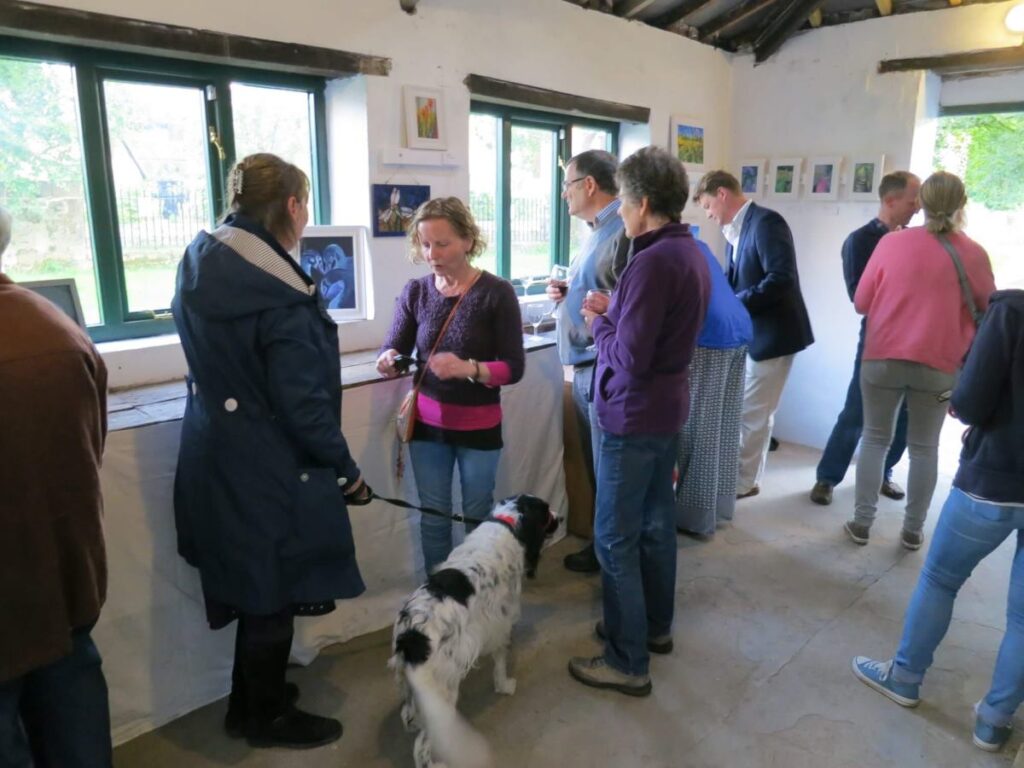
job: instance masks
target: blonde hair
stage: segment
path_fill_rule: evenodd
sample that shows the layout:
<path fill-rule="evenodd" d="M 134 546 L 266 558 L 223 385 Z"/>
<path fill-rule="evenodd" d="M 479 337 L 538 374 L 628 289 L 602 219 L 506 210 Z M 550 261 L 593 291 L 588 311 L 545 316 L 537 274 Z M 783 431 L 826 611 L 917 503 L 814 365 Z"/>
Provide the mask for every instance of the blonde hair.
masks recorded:
<path fill-rule="evenodd" d="M 302 202 L 308 201 L 310 185 L 308 177 L 302 170 L 275 155 L 267 153 L 257 153 L 245 157 L 232 167 L 227 176 L 226 190 L 229 207 L 228 213 L 238 213 L 253 219 L 259 223 L 278 239 L 292 229 L 292 221 L 288 209 L 288 200 L 293 197 Z M 294 233 L 296 237 L 302 233 Z"/>
<path fill-rule="evenodd" d="M 408 228 L 408 240 L 410 248 L 410 259 L 415 265 L 424 261 L 417 225 L 425 221 L 441 219 L 446 220 L 460 238 L 472 241 L 472 246 L 466 257 L 470 262 L 486 250 L 486 242 L 479 229 L 469 208 L 457 197 L 445 197 L 428 200 L 418 208 Z"/>
<path fill-rule="evenodd" d="M 960 178 L 954 174 L 943 171 L 938 171 L 929 176 L 922 185 L 920 191 L 920 200 L 925 213 L 925 226 L 928 231 L 937 234 L 956 232 L 963 226 L 963 209 L 967 201 L 965 188 Z"/>

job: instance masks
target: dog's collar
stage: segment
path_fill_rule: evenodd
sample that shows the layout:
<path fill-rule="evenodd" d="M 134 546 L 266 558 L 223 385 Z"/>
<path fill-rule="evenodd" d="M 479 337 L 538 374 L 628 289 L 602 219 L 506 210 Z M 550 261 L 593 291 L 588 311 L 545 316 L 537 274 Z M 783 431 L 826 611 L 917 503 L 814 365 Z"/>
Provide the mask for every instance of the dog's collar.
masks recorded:
<path fill-rule="evenodd" d="M 498 514 L 492 516 L 489 520 L 490 522 L 494 522 L 502 525 L 515 535 L 516 531 L 516 519 L 510 515 L 504 514 Z"/>

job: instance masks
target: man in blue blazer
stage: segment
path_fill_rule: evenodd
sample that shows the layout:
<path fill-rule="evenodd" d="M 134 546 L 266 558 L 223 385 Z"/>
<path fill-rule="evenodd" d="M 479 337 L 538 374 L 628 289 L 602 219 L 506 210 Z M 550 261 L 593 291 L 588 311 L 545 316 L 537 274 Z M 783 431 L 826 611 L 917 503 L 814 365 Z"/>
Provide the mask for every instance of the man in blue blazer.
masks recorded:
<path fill-rule="evenodd" d="M 792 234 L 785 220 L 776 212 L 757 205 L 745 197 L 737 179 L 727 171 L 715 170 L 703 176 L 693 196 L 709 218 L 719 224 L 727 241 L 727 275 L 732 288 L 753 319 L 754 338 L 749 346 L 741 427 L 737 499 L 757 495 L 767 455 L 774 417 L 796 353 L 808 347 L 814 340 L 807 312 L 801 293 Z"/>

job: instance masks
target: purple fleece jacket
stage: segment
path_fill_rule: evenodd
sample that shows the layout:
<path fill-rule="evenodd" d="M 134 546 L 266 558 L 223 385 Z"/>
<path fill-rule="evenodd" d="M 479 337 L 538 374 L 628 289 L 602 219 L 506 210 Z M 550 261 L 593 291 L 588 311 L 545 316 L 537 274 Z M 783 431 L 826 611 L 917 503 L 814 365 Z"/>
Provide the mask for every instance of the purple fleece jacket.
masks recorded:
<path fill-rule="evenodd" d="M 688 368 L 705 315 L 710 295 L 710 277 L 705 259 L 685 224 L 669 224 L 633 239 L 634 256 L 622 274 L 606 314 L 595 318 L 592 329 L 598 349 L 595 401 L 600 428 L 614 434 L 672 434 L 686 422 L 690 404 Z"/>

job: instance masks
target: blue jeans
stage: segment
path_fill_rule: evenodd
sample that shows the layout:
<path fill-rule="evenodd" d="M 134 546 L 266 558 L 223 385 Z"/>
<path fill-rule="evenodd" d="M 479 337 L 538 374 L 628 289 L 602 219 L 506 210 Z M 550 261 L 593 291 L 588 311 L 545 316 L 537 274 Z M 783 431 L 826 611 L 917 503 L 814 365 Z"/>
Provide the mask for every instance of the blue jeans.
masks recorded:
<path fill-rule="evenodd" d="M 1007 628 L 997 656 L 991 688 L 977 710 L 984 722 L 1000 727 L 1009 725 L 1016 710 L 1024 698 L 1024 506 L 1005 507 L 974 500 L 954 486 L 946 501 L 935 530 L 934 537 L 905 618 L 903 634 L 895 660 L 893 678 L 900 682 L 919 683 L 932 663 L 934 652 L 948 629 L 957 592 L 979 562 L 992 552 L 1010 535 L 1016 533 L 1017 545 L 1011 570 L 1007 606 Z"/>
<path fill-rule="evenodd" d="M 501 450 L 479 450 L 438 442 L 415 440 L 409 444 L 411 461 L 421 505 L 448 513 L 452 513 L 452 486 L 454 465 L 458 464 L 461 489 L 463 515 L 483 519 L 490 513 L 494 502 L 493 493 Z M 428 574 L 452 552 L 452 523 L 449 519 L 421 513 L 420 522 L 421 541 L 424 557 L 425 569 Z M 467 523 L 467 531 L 475 527 Z"/>
<path fill-rule="evenodd" d="M 676 563 L 675 504 L 672 477 L 677 455 L 678 433 L 663 435 L 642 434 L 620 435 L 602 432 L 599 452 L 595 528 L 595 549 L 601 568 L 603 599 L 603 618 L 606 638 L 604 657 L 607 664 L 618 671 L 634 675 L 647 675 L 649 660 L 647 645 L 648 637 L 662 637 L 670 634 L 674 610 Z"/>
<path fill-rule="evenodd" d="M 102 768 L 113 766 L 107 686 L 101 668 L 101 657 L 90 636 L 90 626 L 72 633 L 72 650 L 67 656 L 15 679 L 0 683 L 0 764 L 6 768 Z"/>
<path fill-rule="evenodd" d="M 862 434 L 864 417 L 862 396 L 860 384 L 860 372 L 865 340 L 865 323 L 862 319 L 852 378 L 848 388 L 845 404 L 830 435 L 817 469 L 817 480 L 835 486 L 842 482 L 847 471 Z M 905 400 L 900 407 L 895 432 L 885 460 L 884 477 L 890 479 L 893 467 L 899 462 L 906 448 L 908 415 Z"/>

